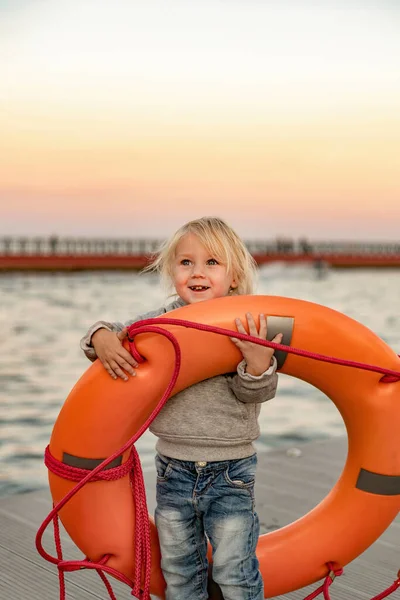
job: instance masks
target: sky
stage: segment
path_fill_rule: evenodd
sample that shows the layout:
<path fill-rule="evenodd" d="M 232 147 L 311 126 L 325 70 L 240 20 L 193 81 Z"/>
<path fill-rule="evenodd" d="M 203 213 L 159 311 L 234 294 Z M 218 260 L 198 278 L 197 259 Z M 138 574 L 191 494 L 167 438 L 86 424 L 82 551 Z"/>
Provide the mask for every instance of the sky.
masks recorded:
<path fill-rule="evenodd" d="M 49 235 L 157 237 L 169 235 L 186 221 L 206 215 L 222 216 L 246 239 L 270 239 L 282 236 L 320 240 L 400 241 L 400 2 L 379 0 L 71 0 L 0 0 L 0 235 Z"/>

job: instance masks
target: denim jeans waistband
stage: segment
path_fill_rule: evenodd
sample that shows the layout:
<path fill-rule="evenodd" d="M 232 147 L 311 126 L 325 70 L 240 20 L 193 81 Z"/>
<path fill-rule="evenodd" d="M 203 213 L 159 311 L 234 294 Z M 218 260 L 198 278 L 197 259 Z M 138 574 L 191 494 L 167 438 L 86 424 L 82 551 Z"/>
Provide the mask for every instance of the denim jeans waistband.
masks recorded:
<path fill-rule="evenodd" d="M 235 462 L 244 464 L 248 463 L 250 464 L 257 460 L 256 453 L 246 458 L 217 461 L 186 461 L 169 457 L 158 453 L 159 458 L 166 463 L 170 463 L 184 470 L 195 473 L 201 470 L 202 472 L 222 470 L 226 469 L 230 465 Z"/>

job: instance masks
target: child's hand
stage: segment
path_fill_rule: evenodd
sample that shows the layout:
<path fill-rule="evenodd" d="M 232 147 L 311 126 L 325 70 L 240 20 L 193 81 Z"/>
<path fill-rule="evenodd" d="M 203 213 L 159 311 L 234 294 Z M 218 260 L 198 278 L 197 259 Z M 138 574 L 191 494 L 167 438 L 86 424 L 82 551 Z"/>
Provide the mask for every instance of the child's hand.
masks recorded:
<path fill-rule="evenodd" d="M 255 344 L 255 343 L 234 338 L 230 338 L 241 352 L 246 362 L 246 372 L 252 375 L 258 376 L 265 372 L 271 366 L 271 360 L 274 353 L 274 349 Z M 260 314 L 260 326 L 258 331 L 253 317 L 251 313 L 246 313 L 247 320 L 249 331 L 249 335 L 265 340 L 267 336 L 267 323 L 265 315 Z M 245 327 L 238 317 L 235 322 L 239 333 L 247 334 Z M 272 341 L 276 343 L 281 343 L 284 334 L 280 333 L 274 337 Z"/>
<path fill-rule="evenodd" d="M 138 367 L 139 365 L 128 351 L 122 346 L 122 340 L 126 338 L 127 334 L 127 327 L 120 332 L 115 333 L 103 328 L 101 328 L 94 333 L 91 340 L 93 346 L 100 361 L 113 379 L 117 379 L 117 376 L 126 381 L 129 379 L 124 371 L 135 377 L 136 373 L 132 367 Z"/>

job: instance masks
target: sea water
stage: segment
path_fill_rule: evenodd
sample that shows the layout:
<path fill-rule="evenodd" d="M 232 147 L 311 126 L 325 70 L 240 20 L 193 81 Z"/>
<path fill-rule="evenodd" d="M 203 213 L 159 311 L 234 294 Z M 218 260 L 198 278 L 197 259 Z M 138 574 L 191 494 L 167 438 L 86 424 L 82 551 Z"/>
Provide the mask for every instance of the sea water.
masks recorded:
<path fill-rule="evenodd" d="M 72 274 L 57 273 L 43 274 L 1 274 L 0 280 L 0 496 L 47 487 L 47 471 L 43 463 L 43 452 L 49 440 L 53 425 L 63 403 L 76 381 L 90 364 L 80 349 L 79 340 L 95 320 L 123 321 L 164 304 L 167 299 L 156 276 L 127 272 L 84 272 Z M 400 316 L 399 311 L 400 271 L 395 269 L 358 269 L 317 271 L 311 266 L 291 266 L 275 263 L 260 269 L 257 293 L 291 297 L 315 302 L 339 311 L 357 320 L 372 330 L 400 354 Z M 346 435 L 342 419 L 334 404 L 317 389 L 295 378 L 281 374 L 276 398 L 262 406 L 260 418 L 261 435 L 255 446 L 260 453 L 278 447 L 296 448 L 301 442 Z M 153 465 L 155 437 L 147 431 L 137 443 L 144 469 Z"/>

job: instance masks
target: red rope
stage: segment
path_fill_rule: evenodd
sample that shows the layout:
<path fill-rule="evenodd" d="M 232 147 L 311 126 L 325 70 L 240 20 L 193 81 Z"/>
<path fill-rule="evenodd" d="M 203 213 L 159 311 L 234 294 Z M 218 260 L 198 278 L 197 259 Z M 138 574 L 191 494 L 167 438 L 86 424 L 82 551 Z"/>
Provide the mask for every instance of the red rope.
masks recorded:
<path fill-rule="evenodd" d="M 186 320 L 167 318 L 154 318 L 143 320 L 133 324 L 128 329 L 128 340 L 133 333 L 138 334 L 137 328 L 153 324 L 163 324 L 176 325 L 180 326 L 218 334 L 253 342 L 266 347 L 309 358 L 319 361 L 380 373 L 384 375 L 380 381 L 386 383 L 388 383 L 400 381 L 400 371 L 396 371 L 377 366 L 315 353 L 305 350 L 261 339 L 247 334 L 243 334 L 236 331 L 226 329 L 214 326 L 197 323 Z"/>
<path fill-rule="evenodd" d="M 58 566 L 60 576 L 60 600 L 65 600 L 65 591 L 64 572 L 79 570 L 83 568 L 92 569 L 102 573 L 105 579 L 104 572 L 108 573 L 132 588 L 132 594 L 141 600 L 150 600 L 151 553 L 150 536 L 150 530 L 144 484 L 140 461 L 136 451 L 132 446 L 141 436 L 160 411 L 169 397 L 179 375 L 181 363 L 181 354 L 178 342 L 171 333 L 161 328 L 152 326 L 137 327 L 136 333 L 144 333 L 148 332 L 157 333 L 164 336 L 172 343 L 175 353 L 175 367 L 170 381 L 159 403 L 142 426 L 124 445 L 91 471 L 80 469 L 61 463 L 52 456 L 47 448 L 45 454 L 46 464 L 60 476 L 75 481 L 79 481 L 75 487 L 69 491 L 63 499 L 55 505 L 38 530 L 35 541 L 38 552 L 46 560 Z M 89 481 L 95 481 L 98 477 L 105 480 L 124 476 L 129 469 L 127 463 L 115 468 L 104 471 L 105 467 L 131 447 L 132 452 L 131 456 L 136 477 L 130 475 L 135 501 L 136 530 L 135 535 L 135 581 L 133 582 L 127 577 L 115 569 L 108 567 L 105 563 L 109 557 L 104 557 L 97 564 L 89 560 L 63 561 L 58 528 L 57 516 L 62 507 Z M 52 520 L 54 524 L 57 557 L 50 555 L 44 548 L 42 542 L 43 534 Z M 141 581 L 142 561 L 136 559 L 144 557 L 143 561 L 144 579 L 142 590 Z M 111 600 L 115 600 L 112 590 L 106 584 Z"/>
<path fill-rule="evenodd" d="M 397 578 L 391 586 L 390 586 L 385 590 L 376 596 L 373 597 L 372 600 L 381 600 L 386 597 L 400 588 L 400 569 L 397 574 Z"/>
<path fill-rule="evenodd" d="M 317 597 L 322 592 L 325 600 L 330 600 L 329 589 L 330 586 L 333 582 L 336 576 L 341 576 L 343 573 L 343 569 L 339 567 L 335 570 L 333 567 L 333 563 L 327 563 L 329 571 L 328 575 L 327 575 L 323 584 L 313 592 L 307 596 L 304 600 L 312 600 Z"/>
<path fill-rule="evenodd" d="M 103 567 L 109 556 L 103 557 L 98 563 L 94 563 L 87 558 L 83 561 L 64 561 L 63 558 L 59 528 L 58 513 L 53 516 L 54 536 L 58 560 L 57 564 L 59 576 L 60 590 L 60 598 L 65 599 L 65 578 L 64 573 L 67 571 L 74 571 L 82 568 L 84 562 L 90 563 L 90 567 L 95 569 L 101 578 L 109 594 L 111 600 L 116 600 L 111 586 L 101 569 L 96 568 L 99 564 Z M 65 479 L 78 482 L 82 480 L 86 475 L 91 473 L 91 471 L 67 465 L 59 461 L 51 455 L 49 447 L 45 449 L 45 465 L 55 474 Z M 133 447 L 130 455 L 126 463 L 108 470 L 97 473 L 90 481 L 97 481 L 106 480 L 110 481 L 119 479 L 133 472 L 137 466 L 139 459 L 135 448 Z M 142 536 L 141 540 L 146 540 Z"/>
<path fill-rule="evenodd" d="M 171 332 L 155 325 L 171 324 L 238 338 L 264 346 L 325 362 L 382 373 L 381 381 L 388 383 L 400 380 L 400 372 L 362 363 L 322 355 L 261 339 L 234 331 L 184 320 L 165 318 L 154 318 L 140 321 L 128 327 L 128 338 L 131 353 L 139 363 L 144 361 L 137 351 L 132 336 L 142 333 L 157 333 L 167 338 L 173 345 L 175 353 L 175 368 L 170 381 L 159 403 L 139 430 L 124 445 L 91 471 L 68 466 L 53 457 L 47 447 L 45 454 L 45 463 L 51 471 L 63 478 L 78 482 L 76 486 L 56 505 L 43 522 L 36 535 L 36 547 L 41 556 L 58 567 L 60 584 L 60 600 L 65 600 L 65 584 L 64 575 L 65 571 L 73 571 L 84 568 L 95 569 L 102 579 L 112 600 L 116 600 L 110 584 L 105 576 L 104 571 L 125 583 L 133 589 L 132 594 L 141 600 L 150 600 L 151 551 L 150 532 L 143 475 L 138 455 L 133 445 L 142 435 L 163 407 L 174 387 L 179 374 L 181 363 L 181 354 L 178 341 Z M 129 474 L 135 506 L 135 577 L 134 582 L 116 570 L 106 565 L 109 556 L 104 557 L 96 564 L 88 559 L 77 561 L 63 561 L 58 522 L 58 514 L 62 507 L 89 481 L 114 480 Z M 42 540 L 44 532 L 51 521 L 53 520 L 57 557 L 53 557 L 44 550 Z M 131 447 L 131 455 L 127 462 L 120 466 L 104 471 L 105 467 Z M 331 571 L 321 589 L 324 593 L 325 598 L 329 599 L 328 587 L 332 582 Z M 304 600 L 311 600 L 320 592 L 316 592 Z M 141 589 L 142 569 L 144 573 L 143 589 Z M 381 596 L 372 600 L 380 600 Z"/>
<path fill-rule="evenodd" d="M 343 574 L 343 569 L 339 568 L 335 570 L 333 567 L 333 563 L 328 563 L 329 572 L 325 579 L 324 583 L 313 592 L 307 596 L 304 600 L 313 600 L 322 592 L 324 596 L 324 600 L 330 600 L 329 587 L 333 582 L 336 576 L 339 576 Z M 400 586 L 400 570 L 397 575 L 397 580 L 390 586 L 385 590 L 379 594 L 373 597 L 371 600 L 382 600 L 397 590 Z"/>
<path fill-rule="evenodd" d="M 78 482 L 82 480 L 86 475 L 94 471 L 68 465 L 54 458 L 51 454 L 48 446 L 45 450 L 44 460 L 45 464 L 50 471 L 56 475 L 65 479 Z M 134 465 L 135 459 L 135 449 L 132 447 L 130 458 L 122 465 L 99 472 L 89 479 L 93 482 L 104 480 L 113 481 L 121 478 L 130 473 Z"/>

